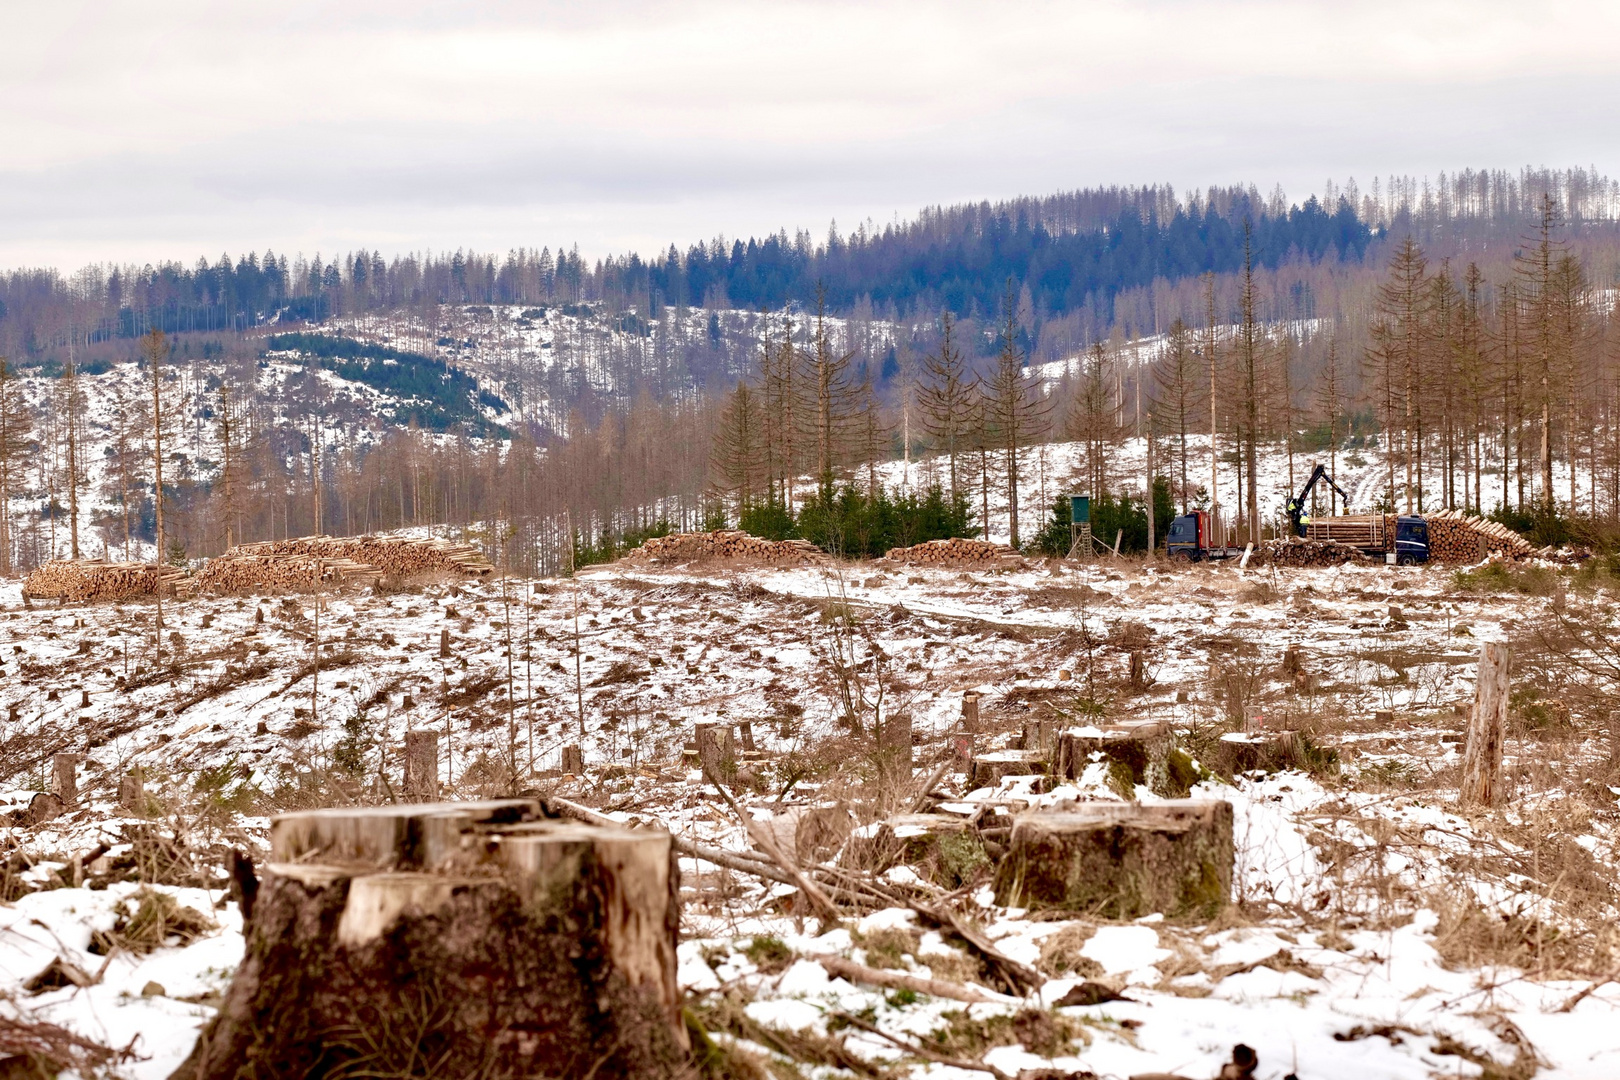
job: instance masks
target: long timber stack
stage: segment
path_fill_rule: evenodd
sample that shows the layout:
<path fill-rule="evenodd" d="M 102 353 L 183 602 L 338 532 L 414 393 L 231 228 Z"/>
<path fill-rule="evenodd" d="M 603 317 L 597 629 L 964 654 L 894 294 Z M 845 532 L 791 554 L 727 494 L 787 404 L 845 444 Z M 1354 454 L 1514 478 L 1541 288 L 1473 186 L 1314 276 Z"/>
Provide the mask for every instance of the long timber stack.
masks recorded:
<path fill-rule="evenodd" d="M 1467 564 L 1478 562 L 1491 555 L 1515 558 L 1536 556 L 1553 558 L 1557 553 L 1551 548 L 1536 549 L 1520 535 L 1498 523 L 1456 510 L 1442 510 L 1427 515 L 1431 560 L 1442 563 Z"/>
<path fill-rule="evenodd" d="M 345 537 L 311 536 L 294 539 L 266 541 L 237 545 L 209 563 L 198 576 L 199 586 L 212 592 L 249 592 L 257 590 L 300 590 L 314 587 L 317 563 L 323 582 L 364 584 L 381 578 L 406 580 L 434 576 L 479 577 L 492 573 L 494 568 L 476 546 L 440 539 L 414 539 L 380 536 Z"/>
<path fill-rule="evenodd" d="M 248 555 L 228 553 L 210 561 L 197 576 L 197 588 L 210 593 L 251 593 L 265 591 L 306 591 L 314 588 L 318 569 L 322 585 L 368 584 L 383 577 L 383 572 L 374 566 L 345 558 L 326 558 L 302 555 Z"/>
<path fill-rule="evenodd" d="M 136 562 L 110 562 L 98 559 L 50 560 L 30 573 L 24 581 L 23 594 L 30 599 L 57 599 L 72 602 L 108 602 L 154 595 L 161 589 L 169 594 L 185 586 L 187 579 L 184 571 L 175 567 Z"/>
<path fill-rule="evenodd" d="M 801 539 L 774 541 L 760 538 L 741 531 L 724 530 L 714 532 L 680 533 L 649 539 L 625 557 L 631 562 L 678 563 L 711 560 L 755 561 L 773 564 L 793 565 L 823 561 L 826 555 L 816 545 Z"/>
<path fill-rule="evenodd" d="M 882 557 L 887 561 L 909 565 L 968 566 L 982 567 L 987 565 L 1014 567 L 1022 565 L 1022 559 L 1014 549 L 1006 545 L 965 538 L 954 538 L 929 541 L 908 547 L 892 549 Z"/>

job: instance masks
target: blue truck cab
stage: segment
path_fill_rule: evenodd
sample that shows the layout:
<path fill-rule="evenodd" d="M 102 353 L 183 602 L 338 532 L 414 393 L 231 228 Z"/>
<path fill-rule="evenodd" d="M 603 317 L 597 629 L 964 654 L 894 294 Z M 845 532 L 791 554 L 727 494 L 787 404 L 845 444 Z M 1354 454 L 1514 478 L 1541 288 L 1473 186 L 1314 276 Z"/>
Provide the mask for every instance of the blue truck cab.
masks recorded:
<path fill-rule="evenodd" d="M 1395 553 L 1397 565 L 1411 565 L 1427 563 L 1430 557 L 1428 526 L 1424 518 L 1417 515 L 1399 515 L 1396 520 Z"/>

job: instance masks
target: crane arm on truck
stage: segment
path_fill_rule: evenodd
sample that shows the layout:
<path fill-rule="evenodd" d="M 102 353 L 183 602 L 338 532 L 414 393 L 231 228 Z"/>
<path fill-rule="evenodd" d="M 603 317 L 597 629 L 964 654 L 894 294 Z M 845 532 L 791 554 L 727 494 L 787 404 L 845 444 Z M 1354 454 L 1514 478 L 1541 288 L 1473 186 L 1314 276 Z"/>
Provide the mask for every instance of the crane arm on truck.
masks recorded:
<path fill-rule="evenodd" d="M 1317 463 L 1304 486 L 1297 496 L 1290 499 L 1287 505 L 1287 512 L 1291 534 L 1304 537 L 1305 533 L 1301 518 L 1313 490 L 1317 483 L 1324 481 L 1341 497 L 1346 508 L 1349 504 L 1349 496 L 1334 480 L 1328 473 L 1324 465 Z"/>

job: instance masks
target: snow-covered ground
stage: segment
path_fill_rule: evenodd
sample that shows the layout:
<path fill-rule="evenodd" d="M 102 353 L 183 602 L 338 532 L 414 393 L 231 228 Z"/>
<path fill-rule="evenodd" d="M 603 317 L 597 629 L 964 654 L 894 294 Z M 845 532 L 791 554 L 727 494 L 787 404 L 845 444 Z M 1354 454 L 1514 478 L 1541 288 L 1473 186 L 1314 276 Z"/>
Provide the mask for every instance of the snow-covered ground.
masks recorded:
<path fill-rule="evenodd" d="M 0 844 L 28 868 L 0 917 L 0 992 L 32 1015 L 149 1056 L 120 1067 L 127 1076 L 162 1077 L 185 1054 L 241 951 L 240 925 L 217 867 L 209 889 L 161 886 L 216 925 L 194 941 L 111 959 L 86 952 L 92 930 L 107 930 L 136 883 L 73 888 L 72 859 L 105 842 L 116 859 L 142 821 L 204 852 L 262 843 L 268 812 L 324 799 L 380 799 L 400 777 L 404 731 L 424 725 L 444 732 L 442 770 L 453 798 L 511 790 L 505 763 L 516 756 L 518 789 L 582 799 L 615 816 L 733 849 L 749 846 L 743 829 L 712 804 L 680 755 L 698 720 L 748 721 L 764 754 L 812 756 L 842 732 L 832 655 L 853 648 L 858 681 L 912 716 L 922 761 L 942 749 L 967 691 L 983 694 L 987 750 L 1007 745 L 1028 718 L 1071 716 L 1082 683 L 1108 719 L 1166 719 L 1195 747 L 1225 726 L 1218 670 L 1237 665 L 1257 680 L 1249 710 L 1267 724 L 1302 725 L 1341 755 L 1338 773 L 1279 773 L 1205 782 L 1200 794 L 1233 801 L 1238 820 L 1237 907 L 1214 923 L 1053 921 L 998 907 L 981 887 L 966 908 L 1010 956 L 1033 964 L 1060 933 L 1087 972 L 1132 1000 L 1057 1007 L 1079 972 L 1055 972 L 1034 999 L 977 1005 L 853 986 L 814 962 L 829 953 L 866 961 L 880 930 L 900 970 L 967 982 L 962 953 L 896 909 L 833 929 L 772 913 L 774 886 L 741 878 L 716 888 L 720 868 L 686 859 L 681 979 L 707 1016 L 730 996 L 756 1025 L 837 1035 L 860 1057 L 906 1060 L 905 1076 L 969 1076 L 839 1024 L 838 1012 L 862 1017 L 902 1041 L 956 1024 L 1003 1032 L 983 1060 L 1012 1075 L 1040 1057 L 989 1018 L 1035 1008 L 1058 1019 L 1069 1048 L 1036 1039 L 1060 1063 L 1118 1077 L 1155 1069 L 1208 1077 L 1240 1040 L 1260 1051 L 1260 1077 L 1605 1076 L 1620 1075 L 1620 996 L 1598 947 L 1536 964 L 1502 948 L 1468 959 L 1465 912 L 1582 935 L 1614 916 L 1611 897 L 1575 912 L 1553 875 L 1574 866 L 1611 883 L 1617 814 L 1613 795 L 1591 783 L 1585 730 L 1510 738 L 1507 765 L 1517 796 L 1505 812 L 1463 814 L 1456 805 L 1458 704 L 1470 701 L 1479 641 L 1515 638 L 1547 609 L 1545 599 L 1460 590 L 1443 567 L 1244 571 L 1229 565 L 1172 569 L 1115 561 L 981 572 L 856 564 L 788 569 L 601 567 L 570 581 L 488 582 L 402 593 L 328 596 L 320 620 L 324 665 L 311 715 L 312 597 L 196 598 L 166 606 L 164 651 L 176 668 L 153 668 L 151 606 L 23 607 L 16 582 L 0 588 L 0 765 L 5 807 L 25 806 L 53 751 L 83 751 L 81 806 L 46 826 L 0 828 Z M 996 799 L 1018 810 L 1064 799 L 1119 799 L 1096 768 L 1074 783 L 1037 795 L 1028 777 L 957 794 L 963 806 Z M 840 793 L 860 799 L 860 769 L 807 775 L 780 804 L 769 764 L 757 817 Z M 93 987 L 21 992 L 53 956 L 102 977 Z M 113 806 L 118 779 L 134 765 L 145 770 L 154 818 L 134 820 Z M 1149 689 L 1126 689 L 1124 638 L 1145 635 Z M 1284 649 L 1297 644 L 1314 679 L 1303 689 L 1276 674 Z M 560 750 L 580 743 L 589 776 L 557 777 Z M 1571 584 L 1571 604 L 1608 602 Z M 755 938 L 781 942 L 765 964 Z"/>

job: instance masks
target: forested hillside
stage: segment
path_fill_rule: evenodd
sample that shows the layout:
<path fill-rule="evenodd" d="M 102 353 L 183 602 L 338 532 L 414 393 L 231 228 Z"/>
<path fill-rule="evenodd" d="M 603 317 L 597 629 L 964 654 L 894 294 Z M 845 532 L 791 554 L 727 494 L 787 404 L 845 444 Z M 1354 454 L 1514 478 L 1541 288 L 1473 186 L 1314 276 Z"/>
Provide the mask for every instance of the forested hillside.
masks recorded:
<path fill-rule="evenodd" d="M 1614 516 L 1620 497 L 1620 361 L 1613 309 L 1620 272 L 1620 190 L 1596 173 L 1524 170 L 1332 185 L 1298 202 L 1248 189 L 1117 188 L 926 210 L 909 222 L 706 242 L 588 261 L 572 248 L 515 248 L 505 255 L 251 254 L 195 264 L 11 271 L 0 278 L 0 483 L 4 560 L 25 565 L 68 549 L 140 552 L 153 538 L 153 402 L 165 420 L 165 492 L 175 556 L 209 554 L 234 538 L 429 525 L 470 528 L 516 563 L 554 570 L 617 550 L 626 534 L 724 521 L 871 551 L 894 537 L 981 530 L 1027 542 L 1046 510 L 1025 493 L 1031 449 L 1056 440 L 1076 444 L 1077 474 L 1039 485 L 1119 492 L 1143 487 L 1116 452 L 1122 440 L 1150 438 L 1177 505 L 1209 501 L 1208 470 L 1182 451 L 1214 433 L 1222 459 L 1219 498 L 1244 528 L 1262 528 L 1281 493 L 1254 490 L 1252 458 L 1370 455 L 1382 464 L 1389 506 L 1481 505 L 1487 490 L 1510 511 Z M 927 459 L 924 490 L 880 490 L 888 462 Z"/>

